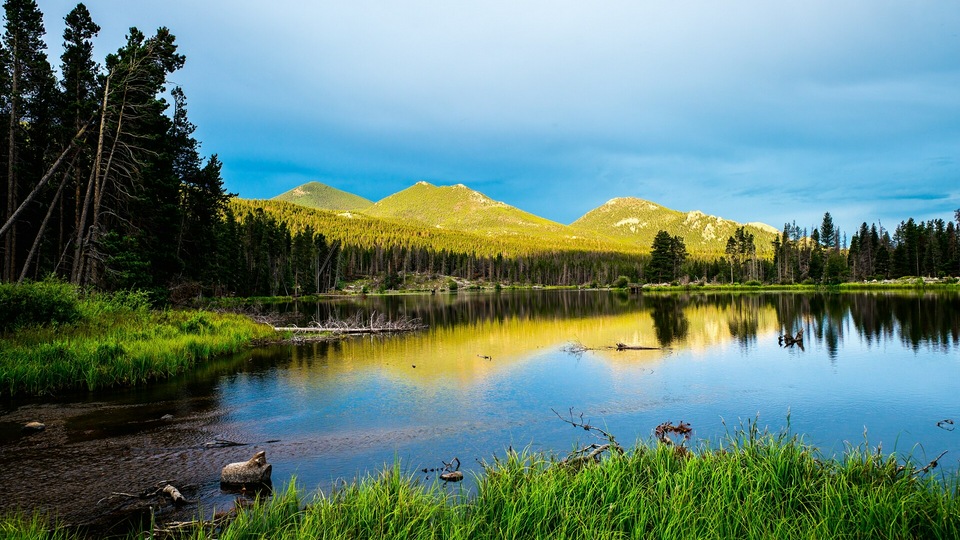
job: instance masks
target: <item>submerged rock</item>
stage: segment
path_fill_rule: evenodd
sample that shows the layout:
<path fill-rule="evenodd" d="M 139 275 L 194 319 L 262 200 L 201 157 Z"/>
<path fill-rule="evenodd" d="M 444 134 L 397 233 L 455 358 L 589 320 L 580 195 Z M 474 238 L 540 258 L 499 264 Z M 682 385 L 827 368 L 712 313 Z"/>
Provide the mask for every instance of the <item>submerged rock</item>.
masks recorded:
<path fill-rule="evenodd" d="M 221 475 L 221 484 L 229 486 L 248 485 L 269 485 L 271 482 L 272 465 L 266 462 L 265 451 L 259 451 L 249 460 L 245 462 L 241 462 L 231 463 L 223 467 Z"/>

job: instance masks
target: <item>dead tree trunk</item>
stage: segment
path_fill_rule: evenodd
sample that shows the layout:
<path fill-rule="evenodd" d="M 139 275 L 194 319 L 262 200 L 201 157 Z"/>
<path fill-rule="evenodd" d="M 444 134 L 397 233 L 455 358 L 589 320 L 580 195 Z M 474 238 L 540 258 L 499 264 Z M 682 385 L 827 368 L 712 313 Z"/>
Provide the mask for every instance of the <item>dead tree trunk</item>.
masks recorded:
<path fill-rule="evenodd" d="M 112 73 L 106 77 L 100 115 L 97 148 L 93 165 L 89 176 L 80 218 L 76 230 L 73 264 L 71 274 L 71 282 L 77 285 L 82 285 L 82 269 L 86 251 L 85 240 L 85 231 L 95 183 L 97 179 L 102 157 L 110 88 Z"/>
<path fill-rule="evenodd" d="M 29 268 L 36 256 L 39 246 L 41 243 L 48 223 L 54 211 L 58 204 L 66 182 L 66 176 L 59 186 L 51 202 L 47 212 L 40 226 L 34 241 L 28 254 L 18 279 L 18 283 L 22 283 L 28 273 Z"/>

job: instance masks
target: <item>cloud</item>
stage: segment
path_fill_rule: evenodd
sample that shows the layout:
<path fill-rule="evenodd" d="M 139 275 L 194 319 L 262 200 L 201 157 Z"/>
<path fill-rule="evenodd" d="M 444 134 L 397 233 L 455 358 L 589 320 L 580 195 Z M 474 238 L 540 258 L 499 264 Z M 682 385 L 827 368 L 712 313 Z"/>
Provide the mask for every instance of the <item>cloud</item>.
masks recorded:
<path fill-rule="evenodd" d="M 874 1 L 623 1 L 441 2 L 437 1 L 253 2 L 216 0 L 119 3 L 115 0 L 91 0 L 86 4 L 105 31 L 98 42 L 98 56 L 118 47 L 127 26 L 170 26 L 189 62 L 173 80 L 185 87 L 204 150 L 221 154 L 229 188 L 251 198 L 269 196 L 315 178 L 376 200 L 421 178 L 437 183 L 465 182 L 492 197 L 566 223 L 614 196 L 641 196 L 680 210 L 696 209 L 742 221 L 817 221 L 827 209 L 840 220 L 903 219 L 905 212 L 952 214 L 960 173 L 960 36 L 960 4 L 943 0 L 918 4 Z M 51 0 L 43 3 L 55 50 L 69 1 Z M 915 193 L 931 195 L 925 206 L 893 203 L 890 198 L 916 201 Z"/>

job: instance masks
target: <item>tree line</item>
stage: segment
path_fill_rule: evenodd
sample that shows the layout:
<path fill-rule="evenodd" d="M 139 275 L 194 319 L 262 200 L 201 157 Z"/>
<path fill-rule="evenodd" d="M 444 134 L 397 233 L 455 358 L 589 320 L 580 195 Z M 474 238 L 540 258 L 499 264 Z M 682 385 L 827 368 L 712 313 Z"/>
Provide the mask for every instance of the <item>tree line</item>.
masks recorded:
<path fill-rule="evenodd" d="M 773 259 L 758 258 L 755 237 L 742 226 L 727 240 L 725 256 L 712 259 L 688 259 L 681 237 L 671 237 L 666 231 L 659 231 L 651 247 L 651 261 L 644 269 L 642 282 L 701 281 L 727 283 L 761 282 L 779 284 L 807 283 L 812 284 L 835 284 L 847 281 L 881 280 L 908 277 L 960 277 L 960 208 L 954 212 L 954 221 L 936 219 L 923 222 L 910 218 L 897 224 L 892 234 L 881 225 L 862 223 L 849 239 L 834 223 L 830 213 L 826 212 L 820 225 L 802 229 L 794 222 L 786 223 L 781 233 L 772 241 Z"/>

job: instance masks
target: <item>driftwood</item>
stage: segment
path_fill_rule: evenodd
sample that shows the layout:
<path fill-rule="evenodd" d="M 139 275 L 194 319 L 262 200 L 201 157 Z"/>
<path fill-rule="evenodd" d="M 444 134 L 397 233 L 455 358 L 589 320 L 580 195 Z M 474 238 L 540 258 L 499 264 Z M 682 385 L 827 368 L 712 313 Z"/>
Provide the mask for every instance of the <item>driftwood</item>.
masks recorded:
<path fill-rule="evenodd" d="M 170 498 L 175 505 L 179 506 L 187 502 L 186 500 L 177 488 L 170 484 L 167 484 L 161 491 Z"/>
<path fill-rule="evenodd" d="M 305 327 L 292 326 L 284 327 L 275 327 L 275 331 L 287 331 L 297 333 L 311 333 L 327 332 L 337 334 L 369 334 L 406 332 L 420 330 L 426 327 L 419 318 L 401 317 L 395 320 L 387 320 L 383 314 L 373 312 L 367 319 L 360 312 L 347 319 L 335 319 L 331 317 L 325 321 L 313 321 L 311 326 Z"/>
<path fill-rule="evenodd" d="M 440 474 L 439 478 L 446 482 L 459 482 L 463 480 L 464 476 L 461 471 L 457 470 L 458 471 L 452 471 Z"/>
<path fill-rule="evenodd" d="M 618 342 L 613 346 L 609 346 L 596 348 L 592 347 L 588 347 L 578 341 L 574 341 L 565 346 L 561 350 L 564 352 L 576 355 L 580 355 L 587 351 L 604 350 L 614 350 L 618 351 L 633 350 L 662 350 L 662 347 L 655 347 L 635 345 L 628 345 Z"/>
<path fill-rule="evenodd" d="M 789 333 L 782 335 L 778 337 L 778 342 L 781 347 L 790 347 L 794 345 L 798 345 L 803 350 L 803 328 L 798 330 L 795 336 L 791 336 Z"/>
<path fill-rule="evenodd" d="M 256 486 L 258 485 L 269 486 L 271 482 L 272 465 L 266 462 L 265 451 L 258 451 L 249 461 L 231 463 L 223 467 L 221 475 L 221 486 L 226 486 L 230 487 L 239 486 Z"/>
<path fill-rule="evenodd" d="M 462 481 L 464 477 L 463 473 L 459 469 L 461 464 L 459 458 L 454 457 L 450 463 L 444 462 L 444 466 L 443 470 L 445 471 L 440 474 L 439 478 L 446 482 L 458 482 Z"/>
<path fill-rule="evenodd" d="M 431 473 L 440 473 L 439 476 L 440 480 L 453 483 L 462 481 L 464 479 L 464 475 L 459 469 L 461 464 L 459 458 L 455 457 L 449 463 L 441 460 L 443 467 L 429 468 L 424 468 L 420 471 L 426 474 Z"/>
<path fill-rule="evenodd" d="M 557 464 L 561 467 L 566 468 L 574 472 L 579 471 L 583 466 L 599 462 L 603 452 L 616 452 L 623 455 L 624 450 L 616 441 L 614 435 L 601 428 L 589 424 L 581 412 L 576 418 L 572 407 L 568 410 L 569 418 L 564 418 L 554 409 L 550 409 L 560 420 L 573 426 L 592 433 L 599 438 L 607 440 L 602 444 L 594 443 L 572 452 Z"/>
<path fill-rule="evenodd" d="M 572 453 L 566 458 L 560 461 L 559 465 L 575 472 L 579 470 L 584 466 L 593 463 L 599 463 L 600 459 L 602 453 L 616 447 L 610 443 L 602 444 L 598 444 L 594 443 Z"/>
<path fill-rule="evenodd" d="M 630 350 L 660 350 L 662 347 L 654 347 L 634 345 L 628 345 L 617 342 L 615 348 L 617 351 Z"/>

